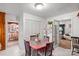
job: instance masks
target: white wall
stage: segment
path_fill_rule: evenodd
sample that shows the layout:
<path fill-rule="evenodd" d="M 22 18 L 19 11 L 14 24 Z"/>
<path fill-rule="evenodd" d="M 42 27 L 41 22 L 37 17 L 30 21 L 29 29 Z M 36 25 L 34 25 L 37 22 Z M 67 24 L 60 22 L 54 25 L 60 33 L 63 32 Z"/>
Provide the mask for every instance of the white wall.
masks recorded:
<path fill-rule="evenodd" d="M 23 38 L 24 40 L 23 33 L 23 27 L 24 29 L 23 24 L 24 26 L 23 19 L 23 14 L 22 11 L 20 15 L 19 13 L 19 16 L 16 18 L 19 19 L 19 47 L 21 51 L 20 53 L 23 53 L 25 51 L 24 48 L 24 42 Z"/>
<path fill-rule="evenodd" d="M 69 20 L 67 19 L 73 19 L 71 18 L 76 17 L 78 11 L 74 11 L 74 12 L 67 13 L 57 16 L 48 18 L 48 19 L 53 20 L 67 20 L 65 19 Z"/>
<path fill-rule="evenodd" d="M 48 20 L 45 19 L 41 20 L 41 21 L 40 25 L 41 23 L 40 28 L 40 32 L 43 33 L 45 32 L 43 31 L 47 29 L 47 21 Z"/>
<path fill-rule="evenodd" d="M 24 33 L 23 31 L 24 35 L 24 39 L 29 39 L 30 35 L 36 34 L 40 33 L 40 32 L 42 28 L 41 29 L 41 24 L 43 20 L 43 19 L 37 16 L 30 14 L 24 13 L 24 19 L 23 17 L 24 23 L 23 21 L 24 25 L 24 31 L 23 29 Z"/>
<path fill-rule="evenodd" d="M 72 28 L 71 34 L 72 36 L 76 36 L 79 37 L 79 18 L 78 17 L 74 17 L 73 19 L 72 17 L 72 23 L 71 21 L 72 25 L 72 27 L 71 30 Z"/>
<path fill-rule="evenodd" d="M 16 20 L 17 16 L 10 14 L 6 13 L 6 19 L 8 22 L 12 21 L 17 22 L 17 18 Z"/>

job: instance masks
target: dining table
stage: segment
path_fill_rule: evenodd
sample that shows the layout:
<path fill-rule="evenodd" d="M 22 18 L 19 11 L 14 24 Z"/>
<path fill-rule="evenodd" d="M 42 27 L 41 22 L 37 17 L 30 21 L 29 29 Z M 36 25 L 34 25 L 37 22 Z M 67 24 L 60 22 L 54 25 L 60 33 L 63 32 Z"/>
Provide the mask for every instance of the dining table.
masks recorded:
<path fill-rule="evenodd" d="M 49 43 L 50 43 L 50 42 L 44 39 L 43 40 L 35 41 L 28 41 L 30 42 L 30 46 L 33 51 L 37 51 L 35 52 L 38 53 L 38 50 L 44 47 L 46 47 L 46 44 Z"/>

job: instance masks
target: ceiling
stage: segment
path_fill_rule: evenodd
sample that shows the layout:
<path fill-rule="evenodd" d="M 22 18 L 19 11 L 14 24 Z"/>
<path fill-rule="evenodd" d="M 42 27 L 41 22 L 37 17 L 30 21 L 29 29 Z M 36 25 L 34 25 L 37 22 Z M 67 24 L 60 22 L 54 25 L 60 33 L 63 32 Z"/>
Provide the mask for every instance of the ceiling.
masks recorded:
<path fill-rule="evenodd" d="M 79 10 L 79 3 L 47 3 L 44 9 L 40 10 L 38 10 L 34 8 L 33 7 L 33 3 L 26 3 L 28 4 L 24 4 L 24 10 L 23 8 L 24 12 L 30 13 L 34 15 L 36 15 L 43 18 L 47 18 L 59 15 L 66 13 L 69 13 L 70 12 Z"/>
<path fill-rule="evenodd" d="M 7 12 L 5 13 L 11 14 L 17 16 L 20 12 L 20 6 L 23 4 L 11 3 L 0 3 L 0 11 Z"/>
<path fill-rule="evenodd" d="M 40 17 L 45 19 L 51 17 L 59 15 L 66 13 L 69 13 L 70 12 L 79 10 L 79 3 L 46 3 L 46 5 L 44 9 L 40 10 L 38 10 L 33 7 L 34 5 L 34 3 L 0 3 L 0 10 L 5 10 L 6 12 L 11 13 L 15 15 L 18 15 L 20 13 L 20 9 L 24 10 L 22 11 L 24 12 L 32 14 Z"/>

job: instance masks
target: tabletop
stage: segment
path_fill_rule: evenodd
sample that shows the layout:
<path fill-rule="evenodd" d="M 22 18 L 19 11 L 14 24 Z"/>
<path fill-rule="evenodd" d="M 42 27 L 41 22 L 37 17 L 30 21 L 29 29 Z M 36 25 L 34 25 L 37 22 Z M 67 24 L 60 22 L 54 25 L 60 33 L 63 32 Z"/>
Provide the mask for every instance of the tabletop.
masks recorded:
<path fill-rule="evenodd" d="M 47 43 L 51 43 L 50 42 L 43 40 L 39 41 L 36 41 L 38 42 L 32 41 L 30 41 L 30 44 L 31 48 L 36 49 L 36 50 L 41 48 L 45 47 Z"/>

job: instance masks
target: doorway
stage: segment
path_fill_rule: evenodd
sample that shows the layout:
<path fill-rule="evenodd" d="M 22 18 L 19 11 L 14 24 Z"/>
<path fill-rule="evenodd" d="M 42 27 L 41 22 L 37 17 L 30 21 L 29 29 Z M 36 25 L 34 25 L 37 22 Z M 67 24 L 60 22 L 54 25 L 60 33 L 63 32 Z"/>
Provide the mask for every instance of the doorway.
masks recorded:
<path fill-rule="evenodd" d="M 65 33 L 65 24 L 60 24 L 59 26 L 61 29 L 61 35 L 64 35 Z"/>
<path fill-rule="evenodd" d="M 60 41 L 59 46 L 63 48 L 70 49 L 71 47 L 71 20 L 69 19 L 65 19 L 67 20 L 61 20 L 59 26 L 59 31 Z"/>
<path fill-rule="evenodd" d="M 18 22 L 8 22 L 8 47 L 18 44 L 18 33 L 19 35 L 18 30 Z"/>

